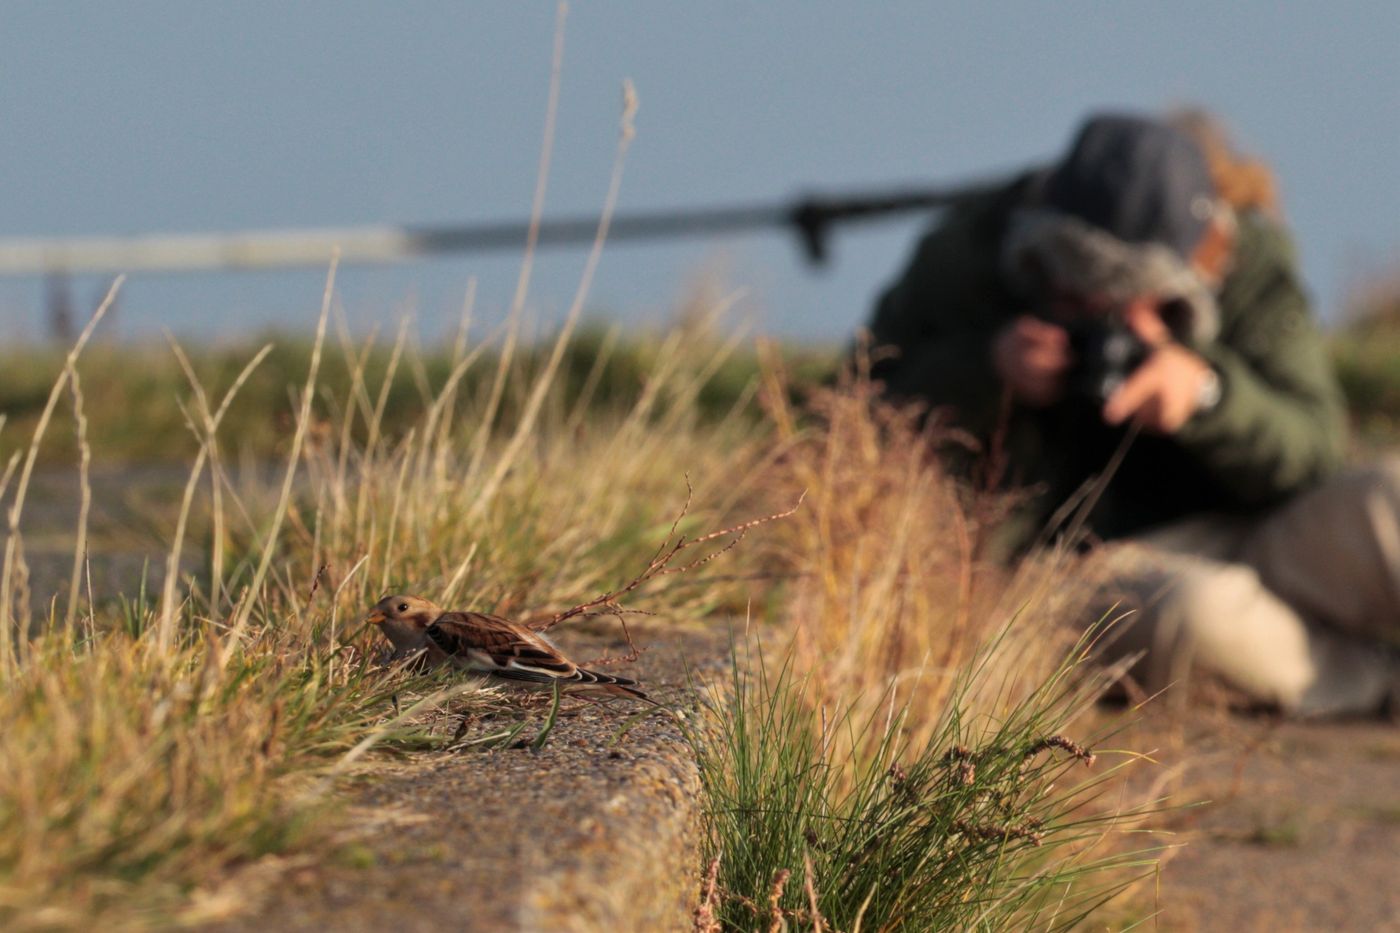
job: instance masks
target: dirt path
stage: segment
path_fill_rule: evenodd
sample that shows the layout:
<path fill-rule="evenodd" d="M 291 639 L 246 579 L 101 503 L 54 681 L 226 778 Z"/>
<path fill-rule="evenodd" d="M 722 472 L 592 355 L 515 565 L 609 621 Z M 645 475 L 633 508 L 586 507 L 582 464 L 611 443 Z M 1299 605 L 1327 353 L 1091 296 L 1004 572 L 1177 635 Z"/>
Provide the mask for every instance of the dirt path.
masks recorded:
<path fill-rule="evenodd" d="M 1162 869 L 1158 895 L 1140 893 L 1133 908 L 1139 920 L 1155 906 L 1160 915 L 1146 927 L 1174 931 L 1400 931 L 1400 726 L 1374 721 L 1319 723 L 1280 722 L 1250 717 L 1222 717 L 1205 713 L 1182 729 L 1160 758 L 1187 762 L 1187 770 L 1174 799 L 1207 800 L 1205 805 L 1173 814 L 1166 822 L 1183 847 L 1173 852 Z"/>

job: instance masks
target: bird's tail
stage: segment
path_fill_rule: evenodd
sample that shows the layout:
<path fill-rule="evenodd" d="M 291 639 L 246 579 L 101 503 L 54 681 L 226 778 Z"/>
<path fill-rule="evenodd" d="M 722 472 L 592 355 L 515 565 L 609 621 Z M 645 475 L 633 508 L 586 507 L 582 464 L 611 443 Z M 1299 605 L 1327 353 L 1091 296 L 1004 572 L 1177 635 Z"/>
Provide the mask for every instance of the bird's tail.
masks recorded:
<path fill-rule="evenodd" d="M 619 696 L 624 696 L 640 700 L 660 706 L 644 692 L 636 687 L 637 681 L 624 677 L 580 668 L 576 671 L 578 682 L 585 685 L 594 686 L 600 691 Z"/>

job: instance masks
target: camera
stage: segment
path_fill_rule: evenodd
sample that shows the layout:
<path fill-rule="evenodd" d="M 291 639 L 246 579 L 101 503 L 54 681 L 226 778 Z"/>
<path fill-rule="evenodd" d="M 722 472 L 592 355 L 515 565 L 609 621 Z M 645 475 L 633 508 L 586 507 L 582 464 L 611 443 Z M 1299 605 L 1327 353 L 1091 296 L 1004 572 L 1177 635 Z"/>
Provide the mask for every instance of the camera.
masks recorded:
<path fill-rule="evenodd" d="M 1152 349 L 1123 323 L 1112 316 L 1074 323 L 1067 328 L 1076 362 L 1069 375 L 1069 392 L 1071 396 L 1081 398 L 1101 405 L 1146 359 Z"/>

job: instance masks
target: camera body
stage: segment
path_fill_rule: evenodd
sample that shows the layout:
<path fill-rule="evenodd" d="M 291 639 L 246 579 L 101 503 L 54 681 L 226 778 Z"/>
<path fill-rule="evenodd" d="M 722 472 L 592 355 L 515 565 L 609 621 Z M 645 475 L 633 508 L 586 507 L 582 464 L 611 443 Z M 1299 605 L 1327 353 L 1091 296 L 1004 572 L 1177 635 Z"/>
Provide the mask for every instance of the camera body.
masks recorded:
<path fill-rule="evenodd" d="M 1113 393 L 1148 357 L 1152 349 L 1120 320 L 1111 315 L 1076 322 L 1066 327 L 1076 362 L 1069 375 L 1068 389 L 1071 396 L 1102 405 Z"/>

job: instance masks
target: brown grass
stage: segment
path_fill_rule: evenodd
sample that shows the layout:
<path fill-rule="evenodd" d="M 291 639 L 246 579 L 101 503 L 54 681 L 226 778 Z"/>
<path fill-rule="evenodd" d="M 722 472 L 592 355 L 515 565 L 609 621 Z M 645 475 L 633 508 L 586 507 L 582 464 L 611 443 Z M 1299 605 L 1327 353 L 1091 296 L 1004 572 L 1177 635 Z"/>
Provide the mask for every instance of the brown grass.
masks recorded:
<path fill-rule="evenodd" d="M 793 664 L 815 708 L 868 710 L 877 704 L 906 710 L 910 742 L 921 745 L 948 714 L 955 693 L 991 708 L 1018 703 L 1060 665 L 1076 634 L 1074 625 L 1087 594 L 1062 584 L 1053 592 L 1045 583 L 1063 569 L 1065 555 L 1049 553 L 1015 571 L 985 555 L 988 541 L 1016 503 L 1014 494 L 981 491 L 949 472 L 939 451 L 972 442 L 913 408 L 899 408 L 879 398 L 877 387 L 857 374 L 812 391 L 805 411 L 790 406 L 779 369 L 771 365 L 764 398 L 775 428 L 775 455 L 764 481 L 779 502 L 805 490 L 804 507 L 778 530 L 781 551 L 774 559 L 787 570 L 779 614 L 793 641 Z M 974 662 L 984 667 L 979 688 L 971 693 L 958 680 Z M 1018 617 L 1018 630 L 989 660 L 987 648 Z"/>
<path fill-rule="evenodd" d="M 219 418 L 238 388 L 213 398 L 186 364 L 190 386 L 182 403 L 200 447 L 168 525 L 166 579 L 147 599 L 133 579 L 126 599 L 91 598 L 82 528 L 76 537 L 77 600 L 29 598 L 20 499 L 13 500 L 7 558 L 6 645 L 13 648 L 0 669 L 0 923 L 11 928 L 191 922 L 230 868 L 268 853 L 307 848 L 325 837 L 324 804 L 347 765 L 386 741 L 400 748 L 433 747 L 446 739 L 417 725 L 434 709 L 464 710 L 479 702 L 466 686 L 379 669 L 372 661 L 381 647 L 357 620 L 386 589 L 418 591 L 443 604 L 528 618 L 555 614 L 629 580 L 644 567 L 687 499 L 687 474 L 693 476 L 693 505 L 676 531 L 697 540 L 748 495 L 734 477 L 749 475 L 764 446 L 751 417 L 703 418 L 695 401 L 734 344 L 699 340 L 694 332 L 657 337 L 647 387 L 632 404 L 595 407 L 547 385 L 551 375 L 506 365 L 500 394 L 459 396 L 454 378 L 407 423 L 386 424 L 381 383 L 367 377 L 362 348 L 341 346 L 353 390 L 330 406 L 337 420 L 318 419 L 310 399 L 321 391 L 313 364 L 303 381 L 285 468 L 269 480 L 229 473 Z M 744 583 L 731 565 L 717 581 L 645 588 L 634 601 L 680 625 L 743 604 Z M 502 397 L 538 397 L 529 431 L 475 428 L 496 421 Z M 461 341 L 454 348 L 453 373 L 466 373 L 480 355 Z M 407 348 L 395 357 L 411 369 L 420 362 Z M 95 388 L 84 378 L 73 405 Z"/>

